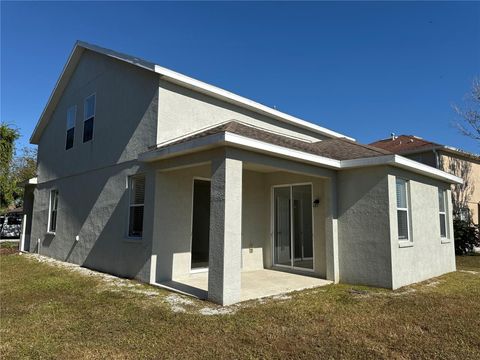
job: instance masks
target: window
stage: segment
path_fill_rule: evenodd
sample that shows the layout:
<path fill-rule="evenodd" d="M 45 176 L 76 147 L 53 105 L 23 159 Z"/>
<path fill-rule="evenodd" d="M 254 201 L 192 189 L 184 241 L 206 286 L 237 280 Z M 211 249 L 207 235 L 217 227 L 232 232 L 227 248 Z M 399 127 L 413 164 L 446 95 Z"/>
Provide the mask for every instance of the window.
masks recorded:
<path fill-rule="evenodd" d="M 397 211 L 398 236 L 399 240 L 409 240 L 409 221 L 408 186 L 408 182 L 403 179 L 396 179 L 396 189 Z"/>
<path fill-rule="evenodd" d="M 67 150 L 73 147 L 74 139 L 74 135 L 76 116 L 76 106 L 71 106 L 67 111 L 66 132 L 66 142 L 65 149 Z"/>
<path fill-rule="evenodd" d="M 440 229 L 440 234 L 441 238 L 447 238 L 447 220 L 446 211 L 447 207 L 446 202 L 447 198 L 446 194 L 446 190 L 440 189 L 439 187 L 438 191 L 439 207 Z"/>
<path fill-rule="evenodd" d="M 143 231 L 144 200 L 145 190 L 145 177 L 142 175 L 137 175 L 129 178 L 129 220 L 128 237 L 134 237 L 141 238 Z"/>
<path fill-rule="evenodd" d="M 93 133 L 95 113 L 95 93 L 85 99 L 84 110 L 84 117 L 83 140 L 84 143 L 90 141 L 93 137 Z"/>
<path fill-rule="evenodd" d="M 49 213 L 48 224 L 48 232 L 55 233 L 56 231 L 57 218 L 58 198 L 58 190 L 51 190 L 50 195 Z"/>

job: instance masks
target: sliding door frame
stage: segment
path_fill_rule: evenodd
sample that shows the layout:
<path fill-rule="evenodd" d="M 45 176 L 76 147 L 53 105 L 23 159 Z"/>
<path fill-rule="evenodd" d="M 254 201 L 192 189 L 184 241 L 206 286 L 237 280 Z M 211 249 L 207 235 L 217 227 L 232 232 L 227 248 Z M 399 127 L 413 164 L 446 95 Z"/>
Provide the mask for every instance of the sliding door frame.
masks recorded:
<path fill-rule="evenodd" d="M 315 244 L 314 229 L 315 227 L 314 222 L 313 199 L 313 182 L 305 182 L 303 183 L 297 183 L 274 185 L 271 188 L 271 233 L 272 255 L 272 263 L 273 267 L 278 267 L 283 269 L 287 269 L 299 271 L 314 272 L 315 270 Z M 307 268 L 294 266 L 295 260 L 294 236 L 293 215 L 293 186 L 310 185 L 310 206 L 312 206 L 311 218 L 312 230 L 312 268 Z M 290 259 L 291 265 L 289 266 L 275 263 L 275 236 L 276 232 L 275 223 L 276 212 L 275 201 L 275 188 L 289 188 L 290 198 L 289 204 L 290 218 Z M 303 247 L 302 252 L 303 254 Z"/>

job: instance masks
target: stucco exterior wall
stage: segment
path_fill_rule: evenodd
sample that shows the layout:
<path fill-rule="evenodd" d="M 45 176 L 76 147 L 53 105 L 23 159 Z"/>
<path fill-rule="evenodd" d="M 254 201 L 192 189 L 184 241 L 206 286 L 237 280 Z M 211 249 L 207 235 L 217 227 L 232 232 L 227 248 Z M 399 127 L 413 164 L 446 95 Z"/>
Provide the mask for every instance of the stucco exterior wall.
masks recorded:
<path fill-rule="evenodd" d="M 442 241 L 440 237 L 439 203 L 438 198 L 438 188 L 449 189 L 449 185 L 441 182 L 398 169 L 390 168 L 388 178 L 390 205 L 390 218 L 392 265 L 392 288 L 396 288 L 444 274 L 456 270 L 453 237 L 452 207 L 450 190 L 448 190 L 447 229 L 449 239 Z M 396 177 L 408 180 L 410 192 L 410 226 L 411 246 L 402 245 L 398 240 L 396 198 Z"/>
<path fill-rule="evenodd" d="M 387 171 L 385 167 L 372 167 L 361 169 L 354 169 L 339 172 L 337 185 L 338 197 L 338 238 L 339 270 L 340 282 L 369 285 L 390 288 L 392 285 L 389 204 L 389 190 L 387 178 Z"/>
<path fill-rule="evenodd" d="M 152 219 L 145 215 L 143 241 L 127 239 L 128 210 L 127 177 L 138 172 L 146 173 L 145 214 L 149 214 L 151 196 L 155 190 L 150 169 L 135 160 L 139 153 L 147 150 L 156 141 L 158 100 L 158 76 L 147 71 L 87 50 L 83 55 L 49 122 L 40 139 L 38 154 L 38 183 L 35 195 L 30 250 L 65 261 L 71 262 L 116 275 L 148 281 L 150 256 Z M 96 93 L 96 104 L 93 140 L 83 144 L 83 122 L 85 97 Z M 49 198 L 51 189 L 59 189 L 57 228 L 55 235 L 47 233 Z M 77 106 L 73 149 L 65 150 L 67 108 Z M 78 234 L 79 242 L 74 240 Z"/>
<path fill-rule="evenodd" d="M 287 124 L 280 121 L 263 116 L 228 103 L 193 91 L 165 81 L 161 79 L 159 91 L 159 112 L 157 136 L 157 143 L 161 143 L 177 137 L 183 136 L 204 128 L 233 119 L 257 126 L 286 135 L 292 136 L 307 140 L 316 141 L 325 139 L 326 137 L 314 132 Z"/>
<path fill-rule="evenodd" d="M 67 176 L 71 176 L 92 170 L 136 159 L 139 153 L 143 152 L 156 141 L 158 100 L 158 77 L 146 70 L 86 50 L 82 57 L 53 114 L 41 137 L 38 148 L 38 182 L 40 183 Z M 83 144 L 84 101 L 87 96 L 96 93 L 96 101 L 93 139 Z M 67 109 L 76 104 L 76 108 L 74 147 L 65 151 Z"/>
<path fill-rule="evenodd" d="M 160 171 L 156 173 L 156 182 L 155 213 L 152 246 L 152 254 L 156 260 L 156 272 L 155 281 L 157 282 L 174 279 L 190 273 L 191 261 L 192 212 L 193 196 L 193 178 L 211 179 L 211 168 L 210 163 L 183 169 L 168 171 Z"/>
<path fill-rule="evenodd" d="M 149 195 L 154 191 L 151 180 L 152 176 L 149 170 L 130 163 L 123 164 L 78 175 L 38 184 L 35 193 L 35 204 L 30 251 L 35 252 L 64 261 L 79 264 L 83 266 L 124 277 L 135 278 L 145 281 L 149 280 L 149 266 L 151 242 L 150 219 L 145 216 L 143 240 L 129 239 L 127 235 L 129 204 L 127 185 L 128 176 L 138 173 L 146 173 L 145 210 L 152 208 L 148 203 Z M 48 213 L 50 192 L 53 188 L 59 191 L 57 218 L 56 234 L 47 233 Z"/>
<path fill-rule="evenodd" d="M 156 177 L 156 187 L 155 212 L 152 253 L 155 260 L 156 282 L 180 278 L 189 274 L 191 269 L 191 254 L 193 182 L 195 178 L 209 179 L 211 175 L 211 164 L 204 164 L 168 171 L 158 171 Z M 241 261 L 243 271 L 255 270 L 272 267 L 271 208 L 271 186 L 295 183 L 313 183 L 313 198 L 323 199 L 324 190 L 323 179 L 303 175 L 280 172 L 265 173 L 244 169 L 243 173 L 242 208 L 242 238 Z M 313 209 L 314 219 L 314 247 L 315 255 L 314 274 L 320 277 L 326 276 L 324 203 Z"/>

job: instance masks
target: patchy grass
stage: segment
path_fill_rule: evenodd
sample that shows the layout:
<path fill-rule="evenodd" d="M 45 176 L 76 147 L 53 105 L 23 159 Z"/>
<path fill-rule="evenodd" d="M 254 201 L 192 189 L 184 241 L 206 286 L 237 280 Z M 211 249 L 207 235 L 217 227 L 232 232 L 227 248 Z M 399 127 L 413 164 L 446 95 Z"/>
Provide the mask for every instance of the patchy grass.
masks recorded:
<path fill-rule="evenodd" d="M 19 242 L 17 241 L 4 241 L 0 243 L 0 255 L 5 255 L 17 253 L 19 250 Z"/>
<path fill-rule="evenodd" d="M 102 276 L 73 267 L 53 265 L 30 256 L 14 254 L 0 257 L 0 321 L 0 355 L 1 359 L 46 358 L 68 359 L 115 358 L 129 359 L 146 358 L 269 358 L 387 358 L 400 359 L 419 358 L 480 359 L 480 319 L 479 315 L 480 283 L 480 256 L 458 258 L 458 271 L 423 283 L 393 291 L 358 286 L 332 285 L 268 299 L 253 301 L 230 307 L 222 308 L 131 281 Z"/>

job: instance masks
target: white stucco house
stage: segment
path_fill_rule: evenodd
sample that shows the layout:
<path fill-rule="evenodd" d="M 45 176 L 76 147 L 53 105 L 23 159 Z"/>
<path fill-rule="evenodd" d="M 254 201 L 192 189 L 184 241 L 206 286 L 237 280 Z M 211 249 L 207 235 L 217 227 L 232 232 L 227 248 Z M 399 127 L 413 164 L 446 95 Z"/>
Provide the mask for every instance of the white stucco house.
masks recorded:
<path fill-rule="evenodd" d="M 353 138 L 273 109 L 243 97 L 143 60 L 77 41 L 31 137 L 31 143 L 38 144 L 38 179 L 27 184 L 25 209 L 30 209 L 24 226 L 23 249 L 120 276 L 191 292 L 197 287 L 211 300 L 220 304 L 231 304 L 245 299 L 248 286 L 260 284 L 262 271 L 280 275 L 273 280 L 277 285 L 294 273 L 294 282 L 312 279 L 377 286 L 393 289 L 455 270 L 450 185 L 462 182 L 460 178 L 393 153 L 356 142 Z"/>

